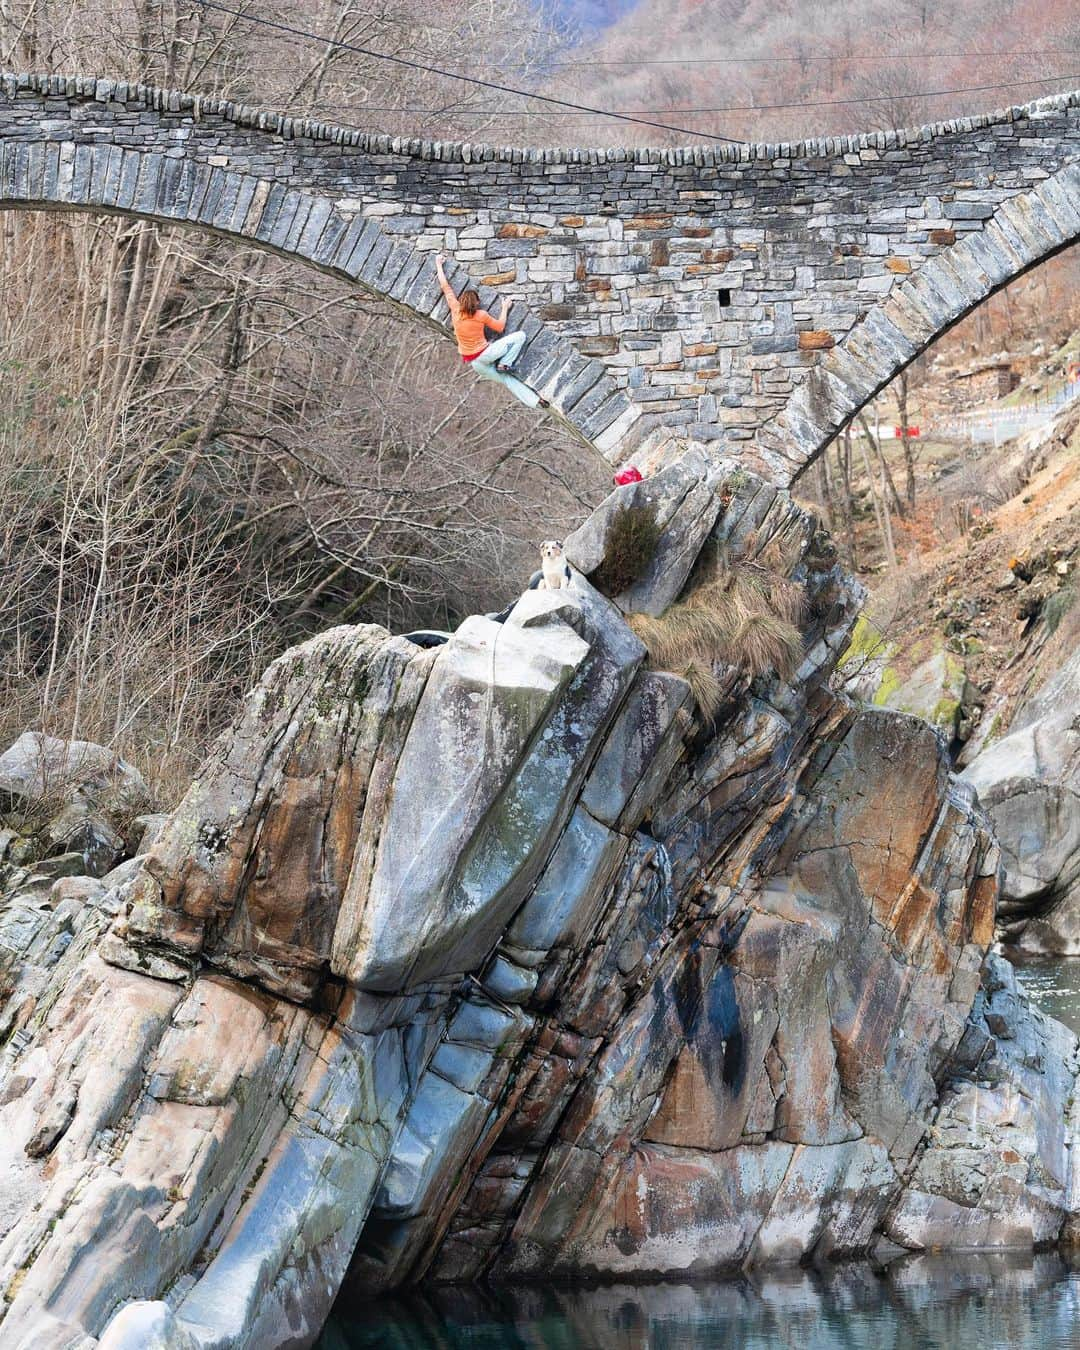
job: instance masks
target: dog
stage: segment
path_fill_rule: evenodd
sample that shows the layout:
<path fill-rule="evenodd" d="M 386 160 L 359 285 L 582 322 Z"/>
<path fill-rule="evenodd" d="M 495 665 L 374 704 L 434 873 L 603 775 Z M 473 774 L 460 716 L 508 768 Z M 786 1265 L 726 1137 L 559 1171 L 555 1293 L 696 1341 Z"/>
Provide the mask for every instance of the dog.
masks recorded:
<path fill-rule="evenodd" d="M 540 548 L 542 577 L 538 584 L 538 589 L 561 589 L 570 587 L 572 580 L 572 572 L 564 556 L 562 542 L 558 540 L 547 540 L 542 542 Z"/>

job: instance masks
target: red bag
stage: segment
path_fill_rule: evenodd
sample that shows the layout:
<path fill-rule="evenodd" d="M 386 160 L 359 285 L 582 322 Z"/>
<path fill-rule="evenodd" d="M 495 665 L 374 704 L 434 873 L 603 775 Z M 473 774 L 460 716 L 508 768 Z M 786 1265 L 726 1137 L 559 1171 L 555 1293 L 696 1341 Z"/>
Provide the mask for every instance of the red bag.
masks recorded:
<path fill-rule="evenodd" d="M 643 477 L 639 470 L 634 466 L 630 466 L 614 474 L 614 483 L 619 486 L 630 484 L 643 481 Z"/>

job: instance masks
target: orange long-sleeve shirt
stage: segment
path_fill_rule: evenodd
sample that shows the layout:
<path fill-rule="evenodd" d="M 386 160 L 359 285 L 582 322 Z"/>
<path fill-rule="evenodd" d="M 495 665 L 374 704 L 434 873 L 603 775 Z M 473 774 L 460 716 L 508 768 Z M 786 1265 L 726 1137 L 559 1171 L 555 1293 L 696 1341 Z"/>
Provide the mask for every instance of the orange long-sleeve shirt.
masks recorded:
<path fill-rule="evenodd" d="M 466 359 L 473 359 L 483 351 L 488 344 L 485 329 L 489 328 L 498 333 L 504 332 L 505 319 L 499 319 L 484 310 L 478 310 L 474 315 L 467 315 L 462 312 L 459 301 L 455 298 L 449 301 L 453 327 L 460 354 Z"/>

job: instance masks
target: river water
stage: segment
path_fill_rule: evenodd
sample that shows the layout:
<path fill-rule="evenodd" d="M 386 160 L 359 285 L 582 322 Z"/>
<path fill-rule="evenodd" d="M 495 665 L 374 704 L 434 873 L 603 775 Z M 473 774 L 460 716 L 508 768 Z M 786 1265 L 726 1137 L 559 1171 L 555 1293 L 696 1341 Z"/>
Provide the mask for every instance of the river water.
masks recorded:
<path fill-rule="evenodd" d="M 865 1262 L 837 1265 L 826 1274 L 798 1268 L 766 1276 L 710 1282 L 602 1286 L 594 1289 L 502 1288 L 496 1290 L 440 1289 L 357 1306 L 340 1314 L 324 1331 L 320 1350 L 714 1350 L 962 1350 L 1074 1350 L 1080 1342 L 1080 1270 L 1055 1253 L 1017 1255 L 908 1257 L 878 1269 Z"/>
<path fill-rule="evenodd" d="M 1039 957 L 1017 960 L 1016 966 L 1019 979 L 1038 1007 L 1067 1026 L 1080 1037 L 1080 958 Z"/>
<path fill-rule="evenodd" d="M 818 1269 L 795 1268 L 721 1280 L 571 1288 L 548 1287 L 434 1288 L 366 1303 L 339 1304 L 316 1350 L 707 1350 L 981 1350 L 1080 1350 L 1080 1253 L 912 1255 L 882 1265 L 861 1261 Z M 1080 1034 L 1080 960 L 1038 959 L 1018 966 L 1021 980 L 1039 1006 Z"/>

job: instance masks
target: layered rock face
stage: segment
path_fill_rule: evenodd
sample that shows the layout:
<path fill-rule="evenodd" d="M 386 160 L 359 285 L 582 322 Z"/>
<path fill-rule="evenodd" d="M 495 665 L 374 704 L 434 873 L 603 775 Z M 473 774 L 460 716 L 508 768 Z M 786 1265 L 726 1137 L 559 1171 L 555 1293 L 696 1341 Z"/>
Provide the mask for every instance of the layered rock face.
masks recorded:
<path fill-rule="evenodd" d="M 910 1247 L 951 1242 L 948 1205 L 981 1212 L 954 1240 L 991 1246 L 1055 1238 L 1070 1220 L 1069 1126 L 1062 1115 L 1076 1070 L 1076 1043 L 1061 1029 L 1041 1035 L 997 967 L 982 975 L 994 922 L 999 857 L 969 790 L 951 778 L 935 732 L 912 717 L 854 707 L 828 685 L 860 600 L 811 520 L 775 489 L 710 459 L 707 500 L 673 466 L 665 531 L 663 584 L 674 597 L 706 541 L 748 561 L 774 546 L 807 593 L 804 662 L 791 682 L 721 670 L 725 702 L 711 725 L 696 712 L 687 681 L 651 667 L 619 608 L 579 577 L 569 591 L 527 591 L 505 619 L 471 618 L 443 645 L 426 650 L 372 627 L 334 629 L 275 662 L 143 859 L 73 899 L 51 887 L 28 902 L 41 918 L 34 942 L 6 938 L 22 996 L 0 1079 L 0 1335 L 6 1347 L 295 1346 L 310 1345 L 343 1281 L 371 1293 L 420 1279 L 666 1274 L 865 1251 L 884 1233 Z M 998 1094 L 959 1141 L 968 1085 Z M 41 947 L 63 912 L 64 941 Z"/>
<path fill-rule="evenodd" d="M 1016 713 L 1008 734 L 981 752 L 964 772 L 964 778 L 976 788 L 981 802 L 989 813 L 1002 848 L 1004 875 L 999 911 L 1004 937 L 1029 952 L 1080 955 L 1080 669 L 1079 651 Z"/>

